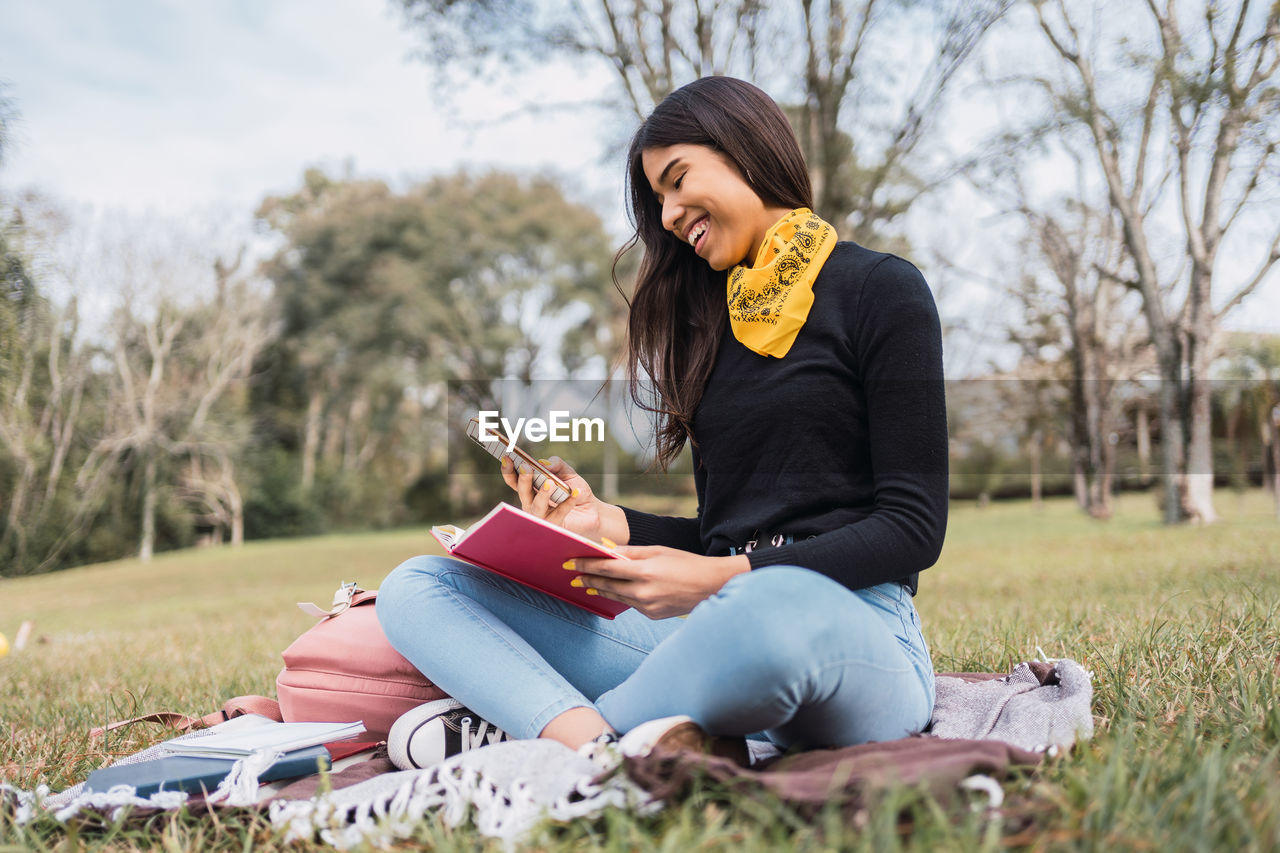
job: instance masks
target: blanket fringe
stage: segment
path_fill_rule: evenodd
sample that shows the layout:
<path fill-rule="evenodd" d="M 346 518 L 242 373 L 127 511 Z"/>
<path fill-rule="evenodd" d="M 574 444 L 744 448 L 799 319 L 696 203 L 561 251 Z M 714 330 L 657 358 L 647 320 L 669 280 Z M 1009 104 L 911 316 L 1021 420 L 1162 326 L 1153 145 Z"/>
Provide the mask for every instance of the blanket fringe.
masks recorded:
<path fill-rule="evenodd" d="M 25 825 L 47 812 L 59 823 L 65 823 L 86 810 L 108 815 L 111 821 L 119 820 L 127 807 L 166 810 L 176 809 L 188 801 L 189 793 L 181 791 L 160 791 L 146 797 L 138 796 L 134 787 L 122 784 L 101 792 L 85 792 L 82 787 L 70 798 L 51 794 L 48 786 L 42 785 L 30 792 L 20 790 L 6 784 L 0 784 L 0 793 L 12 798 L 15 804 L 13 820 L 16 825 Z M 249 806 L 255 804 L 259 790 L 258 776 L 278 759 L 279 753 L 260 751 L 235 761 L 230 772 L 206 801 L 229 806 Z"/>
<path fill-rule="evenodd" d="M 179 791 L 158 792 L 148 797 L 137 797 L 134 787 L 120 784 L 104 792 L 82 793 L 51 811 L 46 802 L 50 797 L 50 789 L 45 785 L 40 785 L 33 791 L 23 791 L 0 782 L 0 793 L 13 798 L 16 805 L 13 817 L 14 824 L 20 826 L 31 822 L 48 811 L 57 822 L 65 823 L 75 817 L 83 810 L 89 810 L 108 815 L 112 821 L 118 820 L 127 808 L 149 808 L 163 810 L 176 809 L 188 800 L 188 793 Z"/>
<path fill-rule="evenodd" d="M 236 760 L 228 774 L 208 797 L 207 802 L 229 806 L 250 806 L 256 802 L 260 788 L 258 777 L 282 757 L 283 753 L 268 749 L 258 750 L 243 758 Z"/>
<path fill-rule="evenodd" d="M 271 824 L 286 831 L 286 841 L 319 839 L 342 851 L 365 844 L 385 849 L 398 840 L 411 837 L 427 812 L 436 811 L 444 825 L 455 828 L 471 816 L 477 831 L 483 836 L 501 839 L 509 848 L 544 819 L 565 821 L 594 815 L 609 807 L 631 808 L 648 814 L 662 806 L 619 773 L 597 785 L 584 778 L 550 804 L 540 803 L 527 783 L 518 780 L 504 790 L 473 768 L 455 765 L 415 772 L 394 790 L 354 805 L 342 804 L 337 792 L 321 795 L 311 800 L 275 802 L 270 807 Z"/>

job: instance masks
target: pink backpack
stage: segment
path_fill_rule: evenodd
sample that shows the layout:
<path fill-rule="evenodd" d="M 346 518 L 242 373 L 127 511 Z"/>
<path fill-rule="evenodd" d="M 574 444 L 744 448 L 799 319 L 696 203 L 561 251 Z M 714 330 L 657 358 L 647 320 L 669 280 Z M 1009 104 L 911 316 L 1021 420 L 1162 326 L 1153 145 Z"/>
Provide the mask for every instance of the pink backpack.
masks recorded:
<path fill-rule="evenodd" d="M 392 648 L 378 622 L 375 609 L 376 590 L 363 591 L 354 584 L 344 584 L 336 591 L 332 608 L 327 612 L 312 604 L 298 604 L 306 613 L 323 617 L 281 653 L 285 664 L 276 679 L 278 701 L 262 696 L 241 696 L 228 700 L 221 710 L 199 717 L 172 712 L 159 712 L 116 722 L 92 730 L 91 737 L 137 722 L 157 722 L 181 731 L 207 726 L 250 712 L 289 722 L 362 720 L 367 730 L 361 741 L 385 740 L 393 723 L 402 714 L 422 704 L 448 696 L 414 668 L 412 664 Z"/>
<path fill-rule="evenodd" d="M 284 664 L 275 684 L 282 717 L 286 722 L 363 720 L 368 733 L 365 739 L 384 740 L 396 719 L 413 707 L 448 696 L 391 647 L 377 620 L 375 608 L 376 590 L 365 591 L 346 583 L 336 592 L 332 608 L 327 613 L 314 605 L 300 604 L 304 611 L 324 618 L 301 635 L 282 653 Z"/>

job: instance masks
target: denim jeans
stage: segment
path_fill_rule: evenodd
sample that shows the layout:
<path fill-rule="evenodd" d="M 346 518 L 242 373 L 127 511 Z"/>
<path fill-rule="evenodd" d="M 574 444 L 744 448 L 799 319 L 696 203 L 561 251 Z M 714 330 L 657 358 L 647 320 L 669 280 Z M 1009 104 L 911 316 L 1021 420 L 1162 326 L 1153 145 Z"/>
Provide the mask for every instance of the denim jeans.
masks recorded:
<path fill-rule="evenodd" d="M 448 557 L 420 556 L 402 563 L 381 585 L 376 607 L 379 620 L 391 644 L 429 678 L 472 711 L 516 737 L 533 738 L 558 714 L 576 707 L 594 707 L 620 733 L 650 719 L 686 713 L 712 734 L 764 736 L 781 746 L 839 746 L 898 738 L 922 729 L 930 719 L 934 699 L 933 668 L 910 594 L 896 582 L 853 591 L 817 572 L 795 566 L 770 566 L 736 576 L 684 617 L 652 620 L 631 609 L 610 621 L 492 573 Z"/>

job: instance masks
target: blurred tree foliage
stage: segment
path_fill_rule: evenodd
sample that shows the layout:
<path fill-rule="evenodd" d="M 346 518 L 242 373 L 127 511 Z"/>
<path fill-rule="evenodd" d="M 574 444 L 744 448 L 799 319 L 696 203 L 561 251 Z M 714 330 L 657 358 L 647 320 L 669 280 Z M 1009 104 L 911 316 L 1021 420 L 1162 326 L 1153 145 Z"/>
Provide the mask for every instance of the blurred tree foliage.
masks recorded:
<path fill-rule="evenodd" d="M 262 355 L 255 401 L 259 432 L 286 454 L 271 456 L 272 483 L 287 507 L 301 501 L 299 512 L 282 521 L 286 530 L 319 518 L 330 524 L 385 524 L 440 517 L 452 480 L 442 475 L 470 457 L 448 458 L 449 440 L 477 408 L 498 409 L 493 384 L 504 378 L 525 382 L 564 374 L 561 351 L 571 352 L 575 364 L 594 354 L 611 360 L 616 338 L 593 327 L 609 323 L 621 299 L 610 283 L 611 246 L 598 216 L 588 208 L 567 200 L 552 180 L 499 174 L 445 176 L 396 192 L 380 181 L 334 179 L 313 169 L 295 194 L 265 200 L 257 215 L 285 241 L 263 270 L 274 284 L 275 306 L 283 321 L 282 337 Z M 461 403 L 462 411 L 446 412 L 448 399 Z M 572 327 L 574 347 L 562 345 Z M 296 491 L 284 471 L 292 466 Z"/>
<path fill-rule="evenodd" d="M 626 301 L 611 285 L 611 242 L 594 212 L 567 199 L 551 179 L 497 174 L 443 176 L 397 191 L 378 181 L 338 179 L 310 170 L 294 194 L 266 199 L 256 213 L 263 230 L 275 236 L 278 250 L 257 270 L 238 255 L 126 224 L 114 238 L 91 245 L 53 205 L 35 197 L 3 200 L 0 232 L 0 575 L 20 574 L 203 543 L 456 518 L 507 496 L 490 458 L 457 438 L 477 406 L 499 408 L 500 384 L 555 380 L 614 360 Z M 80 326 L 79 297 L 96 286 L 111 294 L 112 307 L 89 334 Z"/>

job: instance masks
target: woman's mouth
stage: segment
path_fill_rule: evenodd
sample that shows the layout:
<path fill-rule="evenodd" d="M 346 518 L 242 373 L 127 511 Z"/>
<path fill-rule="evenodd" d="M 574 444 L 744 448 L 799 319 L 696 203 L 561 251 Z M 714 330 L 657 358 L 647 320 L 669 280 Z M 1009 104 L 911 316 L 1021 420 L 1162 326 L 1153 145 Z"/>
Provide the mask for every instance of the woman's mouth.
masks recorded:
<path fill-rule="evenodd" d="M 709 217 L 704 216 L 693 225 L 688 232 L 687 239 L 689 243 L 694 249 L 695 253 L 698 253 L 709 229 Z"/>

